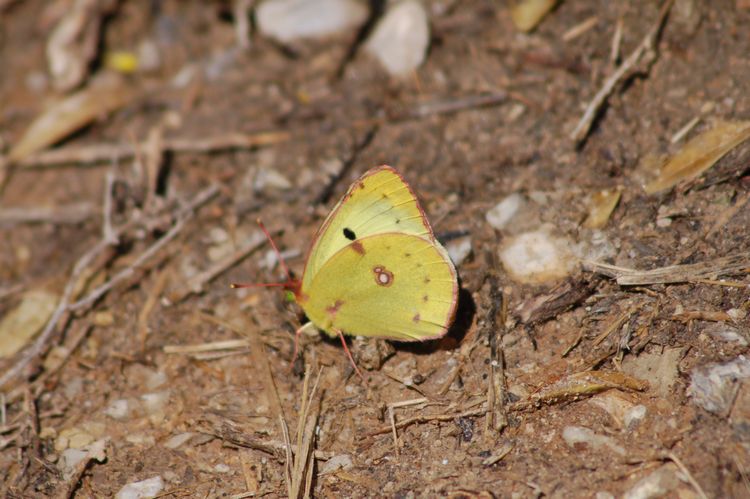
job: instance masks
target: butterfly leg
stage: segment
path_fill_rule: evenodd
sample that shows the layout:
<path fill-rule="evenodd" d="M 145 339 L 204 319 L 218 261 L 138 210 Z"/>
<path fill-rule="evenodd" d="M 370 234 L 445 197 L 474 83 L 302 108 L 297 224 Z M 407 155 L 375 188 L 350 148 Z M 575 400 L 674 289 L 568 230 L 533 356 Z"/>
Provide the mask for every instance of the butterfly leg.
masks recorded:
<path fill-rule="evenodd" d="M 338 335 L 342 343 L 342 345 L 355 371 L 362 380 L 364 380 L 364 377 L 361 372 L 358 368 L 349 350 L 344 336 L 341 330 L 334 330 Z"/>
<path fill-rule="evenodd" d="M 305 329 L 309 327 L 311 323 L 309 322 L 300 326 L 295 332 L 294 349 L 289 368 L 290 372 L 293 368 L 299 352 L 299 340 L 300 336 Z"/>

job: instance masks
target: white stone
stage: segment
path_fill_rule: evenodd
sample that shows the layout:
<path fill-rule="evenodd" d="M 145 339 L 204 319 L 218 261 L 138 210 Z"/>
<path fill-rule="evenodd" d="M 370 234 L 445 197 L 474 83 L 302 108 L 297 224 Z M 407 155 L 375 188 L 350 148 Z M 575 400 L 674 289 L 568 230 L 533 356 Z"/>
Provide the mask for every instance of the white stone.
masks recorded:
<path fill-rule="evenodd" d="M 88 454 L 86 450 L 69 448 L 63 451 L 57 464 L 58 468 L 66 479 L 72 476 L 77 465 L 82 461 L 87 458 Z"/>
<path fill-rule="evenodd" d="M 576 426 L 567 426 L 563 429 L 562 436 L 565 441 L 570 447 L 575 448 L 576 444 L 585 444 L 590 446 L 595 449 L 608 449 L 619 455 L 624 456 L 626 453 L 625 449 L 616 443 L 612 438 L 598 434 L 587 428 Z"/>
<path fill-rule="evenodd" d="M 359 26 L 365 21 L 368 15 L 368 9 L 364 3 L 356 0 L 266 0 L 255 9 L 255 17 L 259 32 L 285 43 L 300 38 L 322 37 Z"/>
<path fill-rule="evenodd" d="M 130 402 L 126 399 L 118 399 L 111 402 L 104 411 L 105 415 L 117 420 L 124 420 L 128 418 L 131 412 Z"/>
<path fill-rule="evenodd" d="M 422 64 L 426 54 L 429 42 L 429 24 L 428 15 L 420 0 L 402 0 L 390 4 L 385 14 L 378 23 L 366 43 L 366 50 L 377 58 L 384 67 L 391 75 L 398 76 L 407 75 Z"/>
<path fill-rule="evenodd" d="M 646 406 L 642 405 L 636 405 L 626 412 L 623 419 L 624 424 L 626 428 L 631 429 L 639 425 L 643 420 L 647 414 L 647 410 Z"/>
<path fill-rule="evenodd" d="M 344 470 L 349 469 L 353 467 L 353 462 L 351 456 L 347 454 L 342 454 L 331 457 L 332 458 L 325 462 L 321 468 L 320 474 L 323 475 L 332 473 L 343 469 Z"/>
<path fill-rule="evenodd" d="M 733 360 L 722 364 L 711 364 L 694 369 L 691 374 L 691 381 L 686 392 L 697 405 L 710 412 L 718 414 L 725 414 L 731 406 L 735 398 L 737 387 L 737 380 L 750 378 L 750 361 L 743 354 Z"/>
<path fill-rule="evenodd" d="M 144 409 L 148 415 L 154 414 L 163 410 L 169 400 L 170 394 L 170 390 L 156 392 L 143 394 L 141 397 Z"/>
<path fill-rule="evenodd" d="M 500 251 L 499 255 L 504 268 L 513 279 L 520 282 L 537 283 L 563 278 L 571 272 L 575 264 L 575 260 L 570 249 L 570 243 L 565 239 L 552 236 L 542 229 L 537 231 L 524 233 L 509 240 Z"/>
<path fill-rule="evenodd" d="M 466 237 L 451 242 L 446 245 L 446 249 L 451 259 L 455 266 L 460 266 L 467 257 L 468 257 L 472 250 L 472 242 L 470 237 Z"/>
<path fill-rule="evenodd" d="M 195 434 L 192 432 L 185 432 L 178 434 L 171 437 L 164 443 L 164 446 L 171 449 L 176 449 L 189 441 Z"/>
<path fill-rule="evenodd" d="M 526 203 L 525 198 L 520 193 L 513 193 L 506 197 L 500 202 L 486 213 L 485 217 L 488 223 L 495 229 L 501 230 L 507 226 L 507 225 Z"/>
<path fill-rule="evenodd" d="M 116 499 L 144 499 L 154 497 L 160 493 L 164 487 L 164 483 L 161 476 L 156 476 L 142 481 L 129 483 L 122 488 L 115 496 Z"/>
<path fill-rule="evenodd" d="M 653 499 L 663 497 L 671 491 L 679 486 L 679 480 L 669 465 L 660 468 L 640 480 L 629 490 L 624 494 L 623 499 Z"/>

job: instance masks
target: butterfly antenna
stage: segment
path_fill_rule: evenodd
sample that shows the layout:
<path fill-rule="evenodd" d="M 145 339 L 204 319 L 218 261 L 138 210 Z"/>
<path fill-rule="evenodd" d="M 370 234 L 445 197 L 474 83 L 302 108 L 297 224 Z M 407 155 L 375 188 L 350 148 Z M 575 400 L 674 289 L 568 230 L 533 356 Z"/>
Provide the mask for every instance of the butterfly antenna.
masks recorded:
<path fill-rule="evenodd" d="M 259 217 L 256 222 L 259 226 L 265 235 L 275 253 L 280 264 L 286 276 L 287 281 L 282 283 L 251 283 L 247 284 L 241 283 L 234 283 L 229 286 L 232 288 L 237 289 L 241 288 L 264 287 L 288 287 L 293 280 L 284 260 L 269 232 L 260 219 Z"/>
<path fill-rule="evenodd" d="M 275 252 L 280 265 L 286 276 L 288 282 L 292 282 L 291 275 L 283 257 L 282 256 L 270 234 L 259 217 L 256 222 L 264 233 L 270 244 Z"/>

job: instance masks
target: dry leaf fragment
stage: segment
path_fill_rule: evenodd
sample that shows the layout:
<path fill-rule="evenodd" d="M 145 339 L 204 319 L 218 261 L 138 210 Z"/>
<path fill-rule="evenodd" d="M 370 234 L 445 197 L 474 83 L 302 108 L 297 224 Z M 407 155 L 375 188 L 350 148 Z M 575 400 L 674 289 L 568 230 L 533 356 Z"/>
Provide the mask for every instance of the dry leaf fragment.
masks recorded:
<path fill-rule="evenodd" d="M 11 163 L 15 163 L 58 142 L 96 119 L 125 105 L 134 93 L 121 80 L 113 75 L 106 75 L 89 86 L 65 98 L 40 114 L 28 127 L 21 138 L 10 151 L 8 158 Z"/>
<path fill-rule="evenodd" d="M 50 292 L 39 290 L 33 290 L 25 293 L 19 305 L 0 320 L 0 358 L 9 357 L 21 350 L 30 339 L 42 329 L 52 314 L 58 301 L 58 296 Z"/>
<path fill-rule="evenodd" d="M 536 404 L 553 404 L 564 401 L 576 400 L 583 397 L 593 395 L 613 388 L 630 391 L 643 391 L 650 385 L 646 382 L 619 372 L 593 371 L 587 371 L 569 375 L 562 379 L 546 386 L 530 396 L 530 401 Z"/>
<path fill-rule="evenodd" d="M 750 122 L 732 122 L 718 121 L 712 129 L 706 131 L 690 140 L 680 151 L 670 158 L 662 168 L 657 178 L 645 186 L 646 193 L 653 194 L 673 187 L 680 182 L 696 178 L 711 167 L 726 154 L 741 143 L 750 138 Z"/>
<path fill-rule="evenodd" d="M 588 228 L 597 229 L 601 228 L 605 226 L 618 203 L 621 196 L 621 188 L 602 190 L 593 194 L 590 199 L 589 210 L 584 226 Z"/>
<path fill-rule="evenodd" d="M 524 32 L 528 32 L 535 28 L 545 15 L 557 4 L 557 0 L 520 0 L 512 5 L 510 9 L 511 18 L 518 29 Z"/>

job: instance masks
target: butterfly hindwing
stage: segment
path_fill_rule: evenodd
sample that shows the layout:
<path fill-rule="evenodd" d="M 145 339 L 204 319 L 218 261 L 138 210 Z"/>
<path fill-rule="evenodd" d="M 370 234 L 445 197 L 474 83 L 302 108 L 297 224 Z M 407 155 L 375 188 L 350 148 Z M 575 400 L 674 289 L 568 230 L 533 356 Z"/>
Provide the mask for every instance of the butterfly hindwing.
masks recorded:
<path fill-rule="evenodd" d="M 458 289 L 455 269 L 438 243 L 413 234 L 391 232 L 357 239 L 359 244 L 346 245 L 328 259 L 318 271 L 307 289 L 303 289 L 304 299 L 301 304 L 309 319 L 320 328 L 330 333 L 338 330 L 352 335 L 373 336 L 404 341 L 424 340 L 443 336 L 451 323 L 455 313 Z"/>

